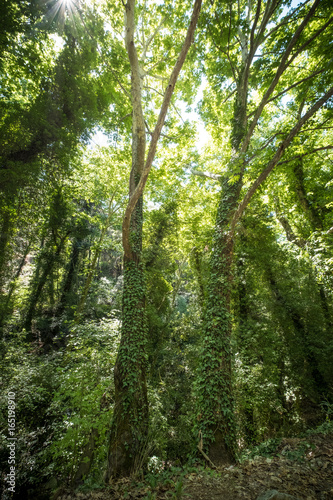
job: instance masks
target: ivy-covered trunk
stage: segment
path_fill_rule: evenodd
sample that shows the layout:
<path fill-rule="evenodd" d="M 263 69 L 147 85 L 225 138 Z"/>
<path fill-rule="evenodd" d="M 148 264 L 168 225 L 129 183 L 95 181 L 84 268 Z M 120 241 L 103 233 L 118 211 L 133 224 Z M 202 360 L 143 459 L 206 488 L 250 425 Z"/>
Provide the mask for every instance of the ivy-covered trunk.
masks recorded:
<path fill-rule="evenodd" d="M 235 437 L 234 408 L 231 375 L 231 330 L 230 297 L 233 274 L 233 254 L 234 242 L 228 231 L 228 222 L 236 206 L 241 185 L 239 181 L 232 185 L 225 184 L 218 209 L 210 268 L 207 302 L 204 323 L 204 332 L 203 347 L 198 379 L 199 409 L 199 439 L 212 462 L 216 465 L 228 464 L 234 462 L 236 435 Z"/>
<path fill-rule="evenodd" d="M 2 209 L 2 219 L 0 237 L 0 296 L 5 295 L 3 288 L 6 280 L 6 268 L 9 258 L 9 250 L 10 240 L 13 232 L 14 224 L 14 219 L 12 214 L 13 210 L 8 202 L 6 209 Z"/>
<path fill-rule="evenodd" d="M 251 162 L 278 134 L 273 135 L 267 142 L 258 149 L 253 138 L 263 112 L 267 104 L 281 95 L 276 88 L 282 76 L 289 68 L 296 57 L 308 49 L 308 43 L 299 43 L 321 0 L 315 0 L 305 13 L 296 29 L 288 35 L 285 47 L 272 67 L 272 78 L 268 86 L 264 86 L 262 98 L 253 113 L 247 113 L 248 80 L 257 69 L 250 70 L 253 60 L 257 57 L 260 46 L 266 39 L 267 28 L 271 31 L 267 36 L 276 31 L 269 28 L 271 21 L 278 22 L 279 10 L 279 1 L 269 2 L 264 5 L 260 2 L 246 4 L 247 15 L 240 19 L 236 29 L 230 29 L 237 9 L 233 10 L 233 2 L 229 4 L 229 16 L 223 2 L 215 2 L 212 17 L 208 19 L 213 29 L 207 30 L 213 40 L 213 45 L 220 50 L 216 53 L 216 72 L 226 67 L 236 84 L 235 104 L 231 126 L 232 157 L 227 170 L 227 177 L 222 188 L 221 199 L 218 209 L 212 255 L 209 285 L 204 326 L 203 352 L 198 381 L 199 414 L 198 418 L 199 444 L 201 451 L 218 465 L 232 460 L 236 443 L 234 430 L 233 407 L 231 384 L 231 346 L 230 339 L 231 329 L 230 296 L 232 277 L 232 257 L 236 225 L 255 192 L 279 163 L 285 151 L 307 121 L 324 106 L 333 94 L 333 87 L 329 88 L 302 114 L 288 131 L 281 142 L 274 147 L 274 153 L 241 199 L 240 194 L 245 165 Z M 313 35 L 309 42 L 320 36 L 328 25 L 322 26 Z M 251 157 L 246 154 L 251 145 L 257 153 Z M 216 86 L 216 80 L 214 76 L 212 88 Z M 252 119 L 248 126 L 247 119 L 250 115 Z M 221 53 L 227 56 L 224 62 Z M 255 89 L 258 81 L 255 77 Z M 209 63 L 211 68 L 213 57 Z"/>
<path fill-rule="evenodd" d="M 110 442 L 107 479 L 116 476 L 127 476 L 139 468 L 144 461 L 144 455 L 148 434 L 148 409 L 146 379 L 146 356 L 145 279 L 143 265 L 141 261 L 142 243 L 142 195 L 155 155 L 158 142 L 178 76 L 192 42 L 201 7 L 201 0 L 195 0 L 191 19 L 183 45 L 169 79 L 158 118 L 151 139 L 146 158 L 146 126 L 142 106 L 143 65 L 144 59 L 139 61 L 135 43 L 135 0 L 129 0 L 124 5 L 126 12 L 125 19 L 126 47 L 131 69 L 132 137 L 132 164 L 129 187 L 129 201 L 125 211 L 122 229 L 122 240 L 124 252 L 124 281 L 121 341 L 114 372 L 115 390 L 115 403 Z"/>
<path fill-rule="evenodd" d="M 108 475 L 112 477 L 129 475 L 140 467 L 144 458 L 144 451 L 147 444 L 148 426 L 148 406 L 146 380 L 146 326 L 145 303 L 145 276 L 144 267 L 141 260 L 142 218 L 142 196 L 138 202 L 132 217 L 132 242 L 136 241 L 132 259 L 124 257 L 124 287 L 123 292 L 121 340 L 114 371 L 115 395 L 115 403 L 111 434 L 111 439 L 109 451 L 109 470 Z"/>
<path fill-rule="evenodd" d="M 221 194 L 216 218 L 209 278 L 207 300 L 204 319 L 203 346 L 198 378 L 199 415 L 198 419 L 199 437 L 199 448 L 208 453 L 208 457 L 216 466 L 233 463 L 235 459 L 236 443 L 231 365 L 232 360 L 231 347 L 231 326 L 230 299 L 233 276 L 234 231 L 230 231 L 230 224 L 238 205 L 241 190 L 244 169 L 239 167 L 240 160 L 239 155 L 241 145 L 246 132 L 246 122 L 248 77 L 247 54 L 244 40 L 243 64 L 240 71 L 237 87 L 232 124 L 231 143 L 233 151 L 233 156 L 229 166 L 229 177 L 222 182 Z"/>
<path fill-rule="evenodd" d="M 52 272 L 57 262 L 66 242 L 68 234 L 62 237 L 55 250 L 51 245 L 40 255 L 33 280 L 31 285 L 32 289 L 28 302 L 24 322 L 24 327 L 27 331 L 26 340 L 29 342 L 36 340 L 32 331 L 32 321 L 35 315 L 37 305 L 48 278 Z M 38 274 L 42 271 L 40 275 Z"/>
<path fill-rule="evenodd" d="M 124 284 L 122 304 L 122 319 L 121 340 L 114 371 L 115 395 L 115 402 L 111 433 L 108 464 L 108 477 L 128 476 L 140 467 L 148 434 L 148 407 L 145 369 L 146 361 L 145 347 L 146 341 L 145 296 L 145 281 L 143 265 L 141 261 L 142 245 L 143 199 L 142 194 L 136 202 L 130 216 L 130 223 L 127 231 L 123 223 L 124 271 Z M 131 65 L 132 123 L 132 164 L 129 187 L 129 195 L 130 201 L 141 178 L 145 161 L 146 137 L 145 126 L 142 108 L 140 68 L 134 41 L 135 17 L 135 1 L 131 0 L 126 5 L 126 46 Z"/>

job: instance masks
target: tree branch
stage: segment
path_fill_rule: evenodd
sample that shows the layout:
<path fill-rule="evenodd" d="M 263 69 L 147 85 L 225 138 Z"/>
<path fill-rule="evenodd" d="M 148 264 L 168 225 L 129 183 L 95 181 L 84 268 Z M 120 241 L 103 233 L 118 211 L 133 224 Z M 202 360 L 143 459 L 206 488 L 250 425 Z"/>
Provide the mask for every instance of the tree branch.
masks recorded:
<path fill-rule="evenodd" d="M 328 146 L 324 146 L 317 148 L 313 149 L 313 150 L 303 154 L 297 155 L 289 159 L 279 162 L 278 165 L 284 164 L 304 157 L 308 155 L 312 154 L 316 152 L 324 150 L 328 150 L 333 149 L 333 145 L 326 145 Z"/>
<path fill-rule="evenodd" d="M 276 197 L 275 200 L 277 218 L 284 230 L 288 241 L 295 244 L 299 247 L 302 248 L 305 246 L 306 242 L 305 240 L 296 236 L 287 218 L 280 214 L 280 203 L 278 197 Z"/>
<path fill-rule="evenodd" d="M 131 95 L 133 115 L 132 132 L 133 136 L 132 141 L 132 165 L 130 177 L 130 189 L 129 194 L 131 196 L 135 189 L 135 175 L 141 175 L 144 166 L 146 142 L 145 125 L 142 107 L 141 82 L 141 74 L 137 51 L 134 41 L 135 25 L 135 0 L 128 0 L 126 6 L 126 30 L 125 43 L 131 67 Z M 129 247 L 129 238 L 127 243 Z"/>
<path fill-rule="evenodd" d="M 215 180 L 219 180 L 223 177 L 222 176 L 221 174 L 215 174 L 215 173 L 192 170 L 194 171 L 190 172 L 194 175 L 198 175 L 199 176 L 204 177 Z"/>
<path fill-rule="evenodd" d="M 243 153 L 246 151 L 255 128 L 263 110 L 267 102 L 275 88 L 281 76 L 287 67 L 288 65 L 288 59 L 302 32 L 310 20 L 319 4 L 320 0 L 316 0 L 312 6 L 300 25 L 299 26 L 291 39 L 281 59 L 279 66 L 273 79 L 269 87 L 263 97 L 255 113 L 253 120 L 250 125 L 247 133 L 244 139 L 240 152 Z"/>
<path fill-rule="evenodd" d="M 143 46 L 143 55 L 141 60 L 144 61 L 146 57 L 147 50 L 149 46 L 161 29 L 165 21 L 166 21 L 166 17 L 164 17 L 160 22 L 158 26 L 157 26 L 155 30 L 152 34 L 147 40 L 145 44 Z"/>
<path fill-rule="evenodd" d="M 131 258 L 132 254 L 130 243 L 130 224 L 131 216 L 136 204 L 144 190 L 156 151 L 157 145 L 169 106 L 174 89 L 181 69 L 193 40 L 195 31 L 201 8 L 202 0 L 195 0 L 191 19 L 183 45 L 170 77 L 168 85 L 165 92 L 163 101 L 157 121 L 150 143 L 148 153 L 140 179 L 135 189 L 130 198 L 124 215 L 122 237 L 125 257 Z M 134 0 L 127 0 L 130 1 L 134 3 Z"/>
<path fill-rule="evenodd" d="M 316 71 L 293 84 L 269 99 L 268 98 L 267 104 L 275 100 L 281 96 L 285 94 L 290 90 L 295 87 L 316 76 L 319 74 L 323 73 L 325 70 L 325 68 Z M 248 115 L 248 119 L 249 118 L 255 114 L 255 111 Z M 327 66 L 333 60 L 331 59 L 328 63 Z"/>
<path fill-rule="evenodd" d="M 281 142 L 275 154 L 264 171 L 259 176 L 254 182 L 245 195 L 238 207 L 234 215 L 230 225 L 230 236 L 233 235 L 236 225 L 243 212 L 257 189 L 268 176 L 278 163 L 285 150 L 300 130 L 304 123 L 312 117 L 333 95 L 333 86 L 324 95 L 324 96 L 318 100 L 296 124 L 289 133 L 285 140 Z"/>

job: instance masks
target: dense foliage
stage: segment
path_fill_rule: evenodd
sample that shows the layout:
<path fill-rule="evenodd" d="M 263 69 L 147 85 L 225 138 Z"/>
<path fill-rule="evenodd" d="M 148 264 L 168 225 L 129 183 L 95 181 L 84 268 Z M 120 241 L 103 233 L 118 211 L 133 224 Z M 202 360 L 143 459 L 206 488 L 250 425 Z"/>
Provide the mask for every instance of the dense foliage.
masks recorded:
<path fill-rule="evenodd" d="M 333 412 L 333 317 L 332 46 L 333 25 L 329 0 L 296 2 L 288 0 L 195 2 L 113 1 L 56 0 L 48 2 L 6 0 L 1 4 L 0 67 L 0 352 L 1 359 L 0 442 L 3 499 L 11 498 L 8 488 L 9 459 L 9 406 L 15 419 L 15 493 L 18 498 L 48 498 L 62 485 L 90 490 L 132 473 L 163 475 L 168 466 L 231 464 L 265 441 L 293 435 L 330 422 Z"/>

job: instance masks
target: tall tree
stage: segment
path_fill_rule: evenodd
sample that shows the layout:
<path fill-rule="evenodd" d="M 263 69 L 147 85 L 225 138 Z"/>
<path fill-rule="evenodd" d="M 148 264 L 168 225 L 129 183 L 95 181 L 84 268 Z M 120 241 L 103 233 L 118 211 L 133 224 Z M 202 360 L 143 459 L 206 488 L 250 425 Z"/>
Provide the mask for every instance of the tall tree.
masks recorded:
<path fill-rule="evenodd" d="M 310 4 L 306 2 L 286 13 L 284 9 L 290 5 L 279 0 L 258 1 L 253 3 L 221 1 L 215 3 L 207 10 L 205 27 L 211 47 L 216 47 L 213 58 L 207 57 L 208 78 L 211 83 L 210 98 L 205 100 L 205 116 L 207 121 L 216 123 L 215 134 L 222 133 L 222 126 L 230 129 L 230 146 L 229 161 L 224 160 L 223 171 L 221 177 L 221 193 L 216 222 L 205 321 L 202 360 L 198 378 L 199 415 L 198 425 L 201 446 L 205 448 L 213 462 L 217 464 L 233 462 L 236 448 L 231 371 L 231 324 L 230 297 L 233 275 L 233 253 L 236 225 L 252 197 L 259 187 L 278 164 L 285 151 L 300 131 L 303 125 L 322 109 L 333 95 L 333 89 L 330 85 L 331 66 L 330 56 L 324 46 L 331 34 L 332 19 L 326 2 L 316 0 Z M 291 96 L 290 90 L 298 89 L 292 97 L 296 103 L 303 97 L 305 104 L 301 116 L 294 117 L 281 129 L 281 119 L 270 103 L 280 103 L 283 95 Z M 221 114 L 220 103 L 231 96 L 235 95 L 233 108 Z M 319 55 L 319 47 L 324 48 L 321 57 L 321 70 L 313 70 L 314 61 Z M 302 78 L 294 82 L 294 63 L 302 67 Z M 270 124 L 269 135 L 263 132 L 260 124 Z M 251 186 L 242 193 L 245 181 Z"/>
<path fill-rule="evenodd" d="M 124 251 L 124 271 L 123 314 L 120 346 L 114 371 L 115 389 L 115 405 L 111 433 L 108 476 L 128 475 L 140 466 L 140 462 L 146 443 L 148 432 L 148 408 L 146 378 L 146 348 L 145 288 L 144 267 L 141 259 L 142 245 L 143 201 L 142 196 L 155 155 L 158 142 L 178 77 L 193 39 L 201 7 L 201 0 L 195 0 L 191 18 L 185 39 L 167 84 L 156 124 L 152 134 L 146 157 L 146 125 L 143 111 L 142 84 L 144 69 L 145 56 L 152 39 L 147 39 L 143 48 L 143 57 L 139 60 L 135 37 L 135 23 L 136 11 L 135 0 L 128 0 L 125 6 L 125 43 L 131 70 L 132 136 L 132 163 L 129 187 L 129 200 L 124 217 L 122 231 L 122 239 Z M 154 31 L 157 36 L 161 26 Z"/>

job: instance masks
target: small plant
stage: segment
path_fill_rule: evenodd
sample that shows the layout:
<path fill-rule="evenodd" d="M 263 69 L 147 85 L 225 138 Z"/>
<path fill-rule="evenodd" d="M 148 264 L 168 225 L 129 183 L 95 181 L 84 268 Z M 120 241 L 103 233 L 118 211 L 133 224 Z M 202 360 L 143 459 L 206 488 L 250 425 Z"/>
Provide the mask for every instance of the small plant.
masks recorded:
<path fill-rule="evenodd" d="M 284 453 L 281 454 L 285 455 L 289 460 L 302 461 L 304 461 L 305 457 L 305 456 L 310 450 L 314 450 L 315 449 L 315 445 L 307 443 L 308 442 L 301 442 L 298 447 L 294 450 L 288 450 Z"/>
<path fill-rule="evenodd" d="M 154 493 L 150 491 L 149 491 L 146 496 L 145 496 L 143 500 L 156 500 L 157 496 L 157 495 L 154 491 Z"/>
<path fill-rule="evenodd" d="M 180 478 L 175 485 L 175 491 L 173 494 L 172 498 L 176 499 L 180 499 L 182 497 L 184 484 L 183 482 L 183 478 Z"/>
<path fill-rule="evenodd" d="M 156 488 L 156 487 L 158 483 L 158 478 L 157 476 L 153 474 L 150 474 L 146 476 L 146 479 L 152 489 Z"/>
<path fill-rule="evenodd" d="M 174 488 L 175 490 L 172 494 L 171 498 L 174 499 L 180 499 L 184 497 L 185 496 L 189 496 L 185 493 L 184 492 L 184 476 L 180 477 L 176 483 L 174 483 Z"/>
<path fill-rule="evenodd" d="M 269 457 L 274 456 L 276 453 L 279 445 L 281 441 L 281 438 L 275 438 L 273 439 L 268 439 L 268 440 L 249 450 L 244 451 L 240 457 L 240 461 L 246 460 L 248 459 L 252 459 L 258 456 Z"/>
<path fill-rule="evenodd" d="M 322 409 L 323 413 L 325 413 L 326 418 L 326 422 L 330 422 L 333 418 L 333 404 L 332 404 L 327 401 L 325 401 L 320 404 L 320 405 Z"/>
<path fill-rule="evenodd" d="M 164 468 L 164 466 L 165 462 L 160 459 L 160 458 L 156 456 L 153 456 L 149 458 L 148 465 L 148 470 L 153 473 L 157 473 L 161 472 Z"/>

